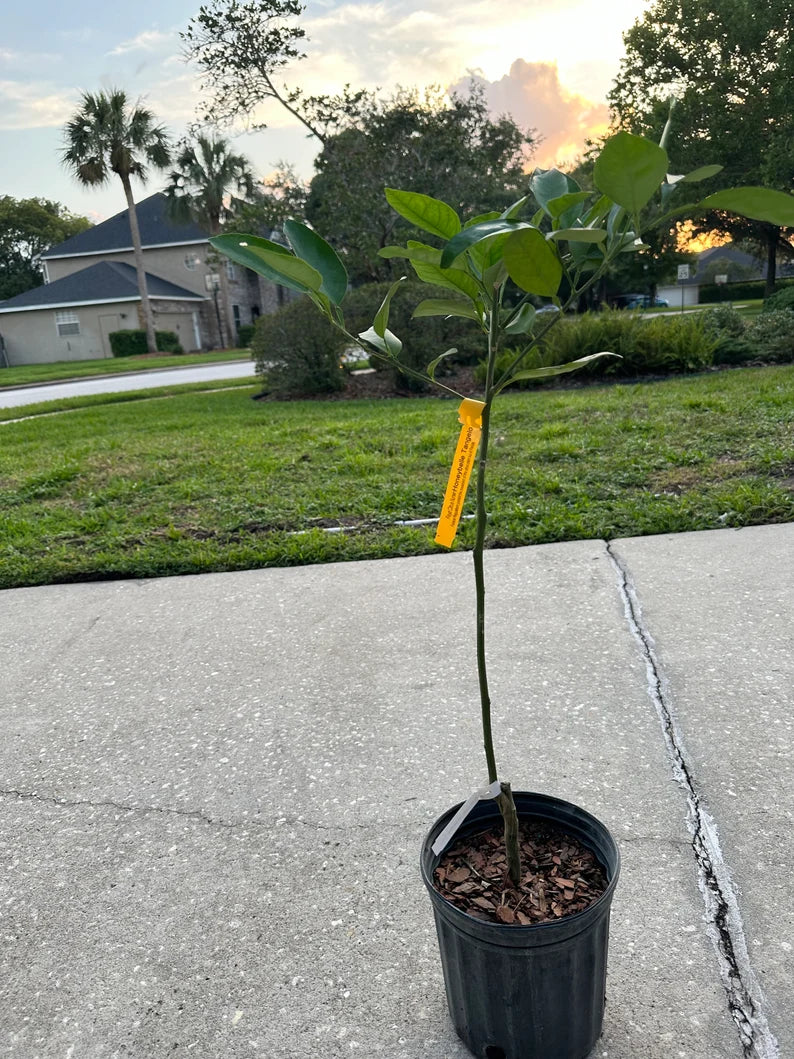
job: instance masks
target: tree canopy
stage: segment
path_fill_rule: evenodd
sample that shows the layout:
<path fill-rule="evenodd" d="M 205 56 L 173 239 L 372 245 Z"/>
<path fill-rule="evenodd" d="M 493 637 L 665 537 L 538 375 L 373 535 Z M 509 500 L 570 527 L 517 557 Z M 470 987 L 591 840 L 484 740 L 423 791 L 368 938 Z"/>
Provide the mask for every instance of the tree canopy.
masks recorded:
<path fill-rule="evenodd" d="M 705 163 L 719 163 L 724 167 L 713 186 L 736 187 L 758 184 L 790 192 L 794 182 L 794 98 L 790 88 L 794 65 L 794 12 L 788 0 L 773 0 L 760 6 L 749 0 L 656 0 L 624 36 L 626 53 L 609 98 L 618 127 L 658 140 L 668 118 L 670 97 L 677 99 L 671 118 L 667 147 L 675 172 L 685 172 Z M 786 232 L 764 222 L 748 221 L 721 211 L 701 215 L 699 231 L 717 230 L 737 241 L 748 239 L 766 248 L 769 288 L 774 284 L 776 250 L 790 250 Z"/>
<path fill-rule="evenodd" d="M 90 227 L 91 223 L 87 218 L 72 214 L 60 203 L 41 198 L 18 199 L 5 195 L 0 197 L 0 301 L 43 284 L 44 278 L 39 261 L 45 250 Z"/>
<path fill-rule="evenodd" d="M 390 208 L 383 195 L 384 186 L 395 186 L 436 196 L 472 214 L 506 207 L 528 190 L 529 177 L 523 169 L 533 142 L 531 135 L 521 130 L 510 117 L 490 118 L 481 92 L 448 98 L 436 89 L 423 96 L 403 89 L 390 98 L 375 99 L 355 123 L 327 139 L 315 163 L 316 173 L 309 186 L 305 218 L 342 253 L 354 281 L 381 280 L 393 274 L 391 263 L 377 256 L 378 250 L 400 238 L 412 238 L 413 228 Z"/>
<path fill-rule="evenodd" d="M 132 104 L 123 90 L 111 89 L 107 92 L 83 93 L 79 108 L 63 129 L 66 145 L 62 153 L 62 162 L 84 186 L 105 185 L 115 173 L 122 185 L 127 203 L 143 320 L 147 334 L 149 352 L 157 352 L 153 317 L 147 293 L 140 236 L 131 184 L 133 176 L 145 182 L 149 166 L 164 169 L 171 161 L 171 148 L 169 138 L 163 126 L 157 124 L 151 111 L 139 104 Z"/>
<path fill-rule="evenodd" d="M 199 110 L 204 123 L 226 126 L 241 121 L 256 128 L 265 128 L 260 111 L 262 104 L 273 101 L 288 111 L 321 143 L 348 121 L 358 117 L 369 96 L 366 91 L 351 91 L 348 85 L 337 95 L 306 96 L 300 88 L 283 84 L 279 81 L 287 65 L 306 57 L 301 48 L 307 33 L 297 22 L 306 6 L 298 0 L 210 0 L 189 23 L 186 31 L 181 34 L 186 60 L 195 62 L 201 71 L 204 96 Z"/>
<path fill-rule="evenodd" d="M 255 180 L 247 158 L 232 151 L 229 141 L 219 136 L 199 133 L 194 142 L 182 141 L 165 191 L 169 213 L 174 220 L 184 222 L 192 220 L 206 228 L 210 235 L 219 235 L 223 223 L 232 216 L 235 204 L 250 199 L 254 194 Z M 232 345 L 232 315 L 226 269 L 219 268 L 222 314 L 219 320 L 220 341 L 223 348 Z"/>
<path fill-rule="evenodd" d="M 255 191 L 255 179 L 247 158 L 231 150 L 229 141 L 219 136 L 199 133 L 194 142 L 184 141 L 180 144 L 165 192 L 170 215 L 176 220 L 185 222 L 192 220 L 204 225 L 212 236 L 220 232 L 222 222 L 232 215 L 236 201 L 250 199 Z"/>

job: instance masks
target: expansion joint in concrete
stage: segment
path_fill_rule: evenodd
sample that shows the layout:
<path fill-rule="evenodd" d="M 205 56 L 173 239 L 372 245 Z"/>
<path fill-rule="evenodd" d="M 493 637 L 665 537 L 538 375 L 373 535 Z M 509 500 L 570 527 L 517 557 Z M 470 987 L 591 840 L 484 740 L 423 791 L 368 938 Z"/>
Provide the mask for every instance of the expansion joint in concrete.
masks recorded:
<path fill-rule="evenodd" d="M 746 1059 L 780 1059 L 778 1044 L 769 1027 L 760 991 L 749 960 L 741 915 L 729 872 L 724 860 L 715 823 L 705 807 L 673 708 L 651 634 L 645 625 L 638 596 L 628 570 L 607 541 L 606 551 L 615 572 L 627 622 L 645 663 L 649 696 L 654 704 L 661 725 L 674 778 L 685 794 L 687 805 L 687 825 L 691 835 L 700 888 L 704 901 L 707 921 L 716 950 L 731 1015 L 737 1027 Z"/>

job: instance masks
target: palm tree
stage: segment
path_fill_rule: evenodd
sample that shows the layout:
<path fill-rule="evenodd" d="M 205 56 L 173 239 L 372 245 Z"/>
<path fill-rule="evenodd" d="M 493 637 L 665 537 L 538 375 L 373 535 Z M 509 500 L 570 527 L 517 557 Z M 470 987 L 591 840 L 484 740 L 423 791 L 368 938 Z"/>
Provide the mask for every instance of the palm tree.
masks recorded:
<path fill-rule="evenodd" d="M 248 161 L 244 156 L 232 152 L 228 141 L 220 136 L 197 134 L 194 143 L 182 142 L 165 193 L 169 202 L 169 212 L 173 220 L 180 222 L 192 221 L 204 227 L 211 237 L 220 234 L 224 221 L 231 215 L 234 202 L 251 198 L 255 189 L 255 180 Z M 220 342 L 224 346 L 231 345 L 232 335 L 228 278 L 222 262 L 218 267 L 222 307 Z"/>
<path fill-rule="evenodd" d="M 139 104 L 131 105 L 124 90 L 112 89 L 108 92 L 83 93 L 80 108 L 64 128 L 66 144 L 62 156 L 63 163 L 86 187 L 106 184 L 114 172 L 121 180 L 127 203 L 139 292 L 149 351 L 157 352 L 153 317 L 147 293 L 139 226 L 131 186 L 131 178 L 136 177 L 145 183 L 148 164 L 163 170 L 171 163 L 171 150 L 168 136 L 163 126 L 155 124 L 153 114 Z"/>

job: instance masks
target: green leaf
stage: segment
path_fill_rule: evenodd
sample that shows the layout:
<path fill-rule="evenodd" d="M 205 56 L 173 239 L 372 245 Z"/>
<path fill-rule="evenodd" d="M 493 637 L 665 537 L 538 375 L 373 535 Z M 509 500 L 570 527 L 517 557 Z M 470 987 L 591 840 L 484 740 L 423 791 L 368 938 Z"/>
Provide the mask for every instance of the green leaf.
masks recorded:
<path fill-rule="evenodd" d="M 604 260 L 604 252 L 606 248 L 603 244 L 596 244 L 578 243 L 574 242 L 569 244 L 569 250 L 575 266 L 578 270 L 586 272 L 592 271 L 601 266 Z"/>
<path fill-rule="evenodd" d="M 505 245 L 503 253 L 505 265 L 511 278 L 522 290 L 539 295 L 552 296 L 556 294 L 562 277 L 562 265 L 555 250 L 546 240 L 543 234 L 536 228 L 527 227 L 512 233 Z"/>
<path fill-rule="evenodd" d="M 287 249 L 259 236 L 230 233 L 210 238 L 209 243 L 237 263 L 261 275 L 275 283 L 303 293 L 319 291 L 323 281 L 321 274 L 306 262 L 293 256 Z"/>
<path fill-rule="evenodd" d="M 436 285 L 459 294 L 462 293 L 476 303 L 480 295 L 480 289 L 475 279 L 467 272 L 460 269 L 450 268 L 443 269 L 437 265 L 412 258 L 412 265 L 418 278 L 424 282 Z"/>
<path fill-rule="evenodd" d="M 554 168 L 546 171 L 540 170 L 535 171 L 530 181 L 530 188 L 540 206 L 545 212 L 550 213 L 549 203 L 569 193 L 570 190 L 567 175 Z"/>
<path fill-rule="evenodd" d="M 610 239 L 614 238 L 618 233 L 618 229 L 625 217 L 625 211 L 620 205 L 613 205 L 610 209 L 607 218 L 607 229 Z"/>
<path fill-rule="evenodd" d="M 452 239 L 461 229 L 460 221 L 454 210 L 443 201 L 418 193 L 386 188 L 385 193 L 387 200 L 394 210 L 416 227 L 445 239 Z"/>
<path fill-rule="evenodd" d="M 409 259 L 410 255 L 406 248 L 395 245 L 389 245 L 378 250 L 378 256 L 386 259 L 401 258 Z"/>
<path fill-rule="evenodd" d="M 602 222 L 609 212 L 613 205 L 610 199 L 606 196 L 601 196 L 582 219 L 582 223 L 586 226 L 594 226 Z"/>
<path fill-rule="evenodd" d="M 524 304 L 518 311 L 504 328 L 505 333 L 510 335 L 523 334 L 529 333 L 532 329 L 536 314 L 535 308 L 528 304 Z"/>
<path fill-rule="evenodd" d="M 794 227 L 794 196 L 775 190 L 758 187 L 738 187 L 718 192 L 707 197 L 699 204 L 702 208 L 726 211 L 755 220 L 763 221 L 781 227 Z"/>
<path fill-rule="evenodd" d="M 366 331 L 359 333 L 359 338 L 369 343 L 378 350 L 381 354 L 389 359 L 396 359 L 399 355 L 402 349 L 402 343 L 400 339 L 387 329 L 382 336 L 377 334 L 373 327 Z"/>
<path fill-rule="evenodd" d="M 599 352 L 564 364 L 521 370 L 511 376 L 494 392 L 497 393 L 513 382 L 521 380 L 545 378 L 557 376 L 575 371 L 589 363 L 603 357 L 615 357 L 620 359 L 619 355 L 609 352 Z"/>
<path fill-rule="evenodd" d="M 493 211 L 480 215 L 470 219 L 463 225 L 464 229 L 472 227 L 483 222 L 499 219 L 502 215 L 497 211 Z"/>
<path fill-rule="evenodd" d="M 429 377 L 434 380 L 435 378 L 435 370 L 440 362 L 447 357 L 457 353 L 457 348 L 451 348 L 432 360 L 426 367 L 426 371 Z"/>
<path fill-rule="evenodd" d="M 690 183 L 699 182 L 708 179 L 722 171 L 724 167 L 720 165 L 713 164 L 700 167 L 683 176 L 678 182 L 683 183 Z"/>
<path fill-rule="evenodd" d="M 502 218 L 506 220 L 515 220 L 524 206 L 529 201 L 530 195 L 524 196 L 505 210 L 501 215 Z"/>
<path fill-rule="evenodd" d="M 497 220 L 485 221 L 463 230 L 447 243 L 443 250 L 440 263 L 443 268 L 448 268 L 463 253 L 475 245 L 485 240 L 491 239 L 506 232 L 529 227 L 528 222 L 508 221 L 501 218 Z"/>
<path fill-rule="evenodd" d="M 284 224 L 284 231 L 297 257 L 301 258 L 318 271 L 323 279 L 322 290 L 335 305 L 340 304 L 347 290 L 348 280 L 347 272 L 341 260 L 331 246 L 311 229 L 299 222 L 288 219 Z"/>
<path fill-rule="evenodd" d="M 608 232 L 604 229 L 578 228 L 566 228 L 553 231 L 549 233 L 546 238 L 556 240 L 566 240 L 572 242 L 595 243 L 603 242 L 607 237 Z"/>
<path fill-rule="evenodd" d="M 593 177 L 596 187 L 615 202 L 633 214 L 637 214 L 650 200 L 666 176 L 668 164 L 667 152 L 651 141 L 625 132 L 620 132 L 606 142 L 595 163 Z"/>
<path fill-rule="evenodd" d="M 457 299 L 426 299 L 416 306 L 411 318 L 419 318 L 441 316 L 449 316 L 462 317 L 480 322 L 480 316 L 470 304 Z"/>
<path fill-rule="evenodd" d="M 402 277 L 392 284 L 375 316 L 372 327 L 376 334 L 382 338 L 384 338 L 388 323 L 389 317 L 390 303 L 393 296 L 399 288 L 405 277 Z"/>
<path fill-rule="evenodd" d="M 570 209 L 591 197 L 591 192 L 584 191 L 582 192 L 569 192 L 548 201 L 547 206 L 548 213 L 554 218 L 559 218 Z"/>
<path fill-rule="evenodd" d="M 503 260 L 500 255 L 499 259 L 485 269 L 482 276 L 483 285 L 490 291 L 499 287 L 507 280 L 508 276 L 507 270 Z"/>

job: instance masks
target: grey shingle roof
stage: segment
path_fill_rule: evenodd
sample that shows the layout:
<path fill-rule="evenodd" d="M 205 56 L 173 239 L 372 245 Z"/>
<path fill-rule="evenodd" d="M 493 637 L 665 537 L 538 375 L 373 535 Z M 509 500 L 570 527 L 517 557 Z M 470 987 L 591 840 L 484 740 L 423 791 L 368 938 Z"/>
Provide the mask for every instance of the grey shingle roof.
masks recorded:
<path fill-rule="evenodd" d="M 0 303 L 0 313 L 29 308 L 45 308 L 85 302 L 113 302 L 121 299 L 138 298 L 136 271 L 133 266 L 120 262 L 100 262 L 54 282 L 29 290 Z M 148 293 L 150 297 L 159 297 L 180 300 L 188 299 L 202 301 L 201 295 L 146 272 Z"/>
<path fill-rule="evenodd" d="M 132 248 L 128 211 L 124 211 L 50 248 L 42 255 L 43 259 L 93 253 L 102 253 Z M 176 224 L 168 218 L 166 210 L 166 197 L 161 193 L 157 193 L 136 204 L 136 211 L 143 247 L 206 240 L 208 234 L 197 224 Z"/>

